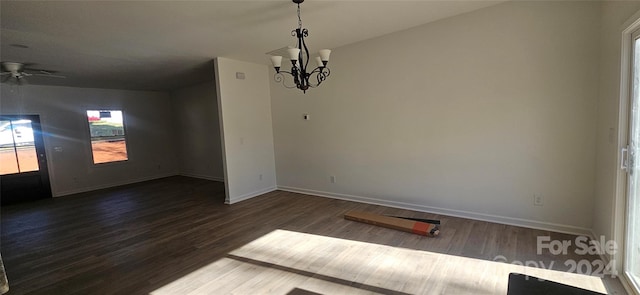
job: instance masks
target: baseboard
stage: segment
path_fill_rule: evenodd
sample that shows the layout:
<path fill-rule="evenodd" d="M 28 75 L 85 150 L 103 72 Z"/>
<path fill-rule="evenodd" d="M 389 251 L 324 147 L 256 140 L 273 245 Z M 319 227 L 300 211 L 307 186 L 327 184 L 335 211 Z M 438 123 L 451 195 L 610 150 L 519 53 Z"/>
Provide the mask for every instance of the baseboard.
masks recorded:
<path fill-rule="evenodd" d="M 286 186 L 278 186 L 279 190 L 324 197 L 364 203 L 404 209 L 444 215 L 470 219 L 490 222 L 530 228 L 579 235 L 583 235 L 592 236 L 591 229 L 567 225 L 552 223 L 502 216 L 451 209 L 441 208 L 408 203 L 385 200 L 359 196 L 298 188 Z"/>
<path fill-rule="evenodd" d="M 224 182 L 224 178 L 222 177 L 220 177 L 205 175 L 190 173 L 179 173 L 179 175 L 187 177 L 202 179 L 207 180 L 215 181 L 220 182 Z"/>
<path fill-rule="evenodd" d="M 232 200 L 225 200 L 225 204 L 234 204 L 254 197 L 267 193 L 277 190 L 277 187 L 273 186 L 268 188 L 257 191 L 242 195 L 238 197 L 231 201 Z"/>
<path fill-rule="evenodd" d="M 124 181 L 115 182 L 96 186 L 87 187 L 59 192 L 55 192 L 52 197 L 58 197 L 80 193 L 92 191 L 114 187 L 136 183 L 158 179 L 177 175 L 174 173 L 166 173 L 168 174 L 163 174 L 133 179 L 129 179 Z"/>

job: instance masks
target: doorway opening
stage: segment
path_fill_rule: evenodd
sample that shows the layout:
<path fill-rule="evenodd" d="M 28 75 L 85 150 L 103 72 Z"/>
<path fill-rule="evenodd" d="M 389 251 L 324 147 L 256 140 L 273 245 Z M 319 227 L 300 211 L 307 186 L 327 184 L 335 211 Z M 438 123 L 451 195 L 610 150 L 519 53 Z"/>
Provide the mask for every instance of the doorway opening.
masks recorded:
<path fill-rule="evenodd" d="M 48 198 L 52 197 L 46 157 L 39 116 L 35 115 L 0 115 L 0 194 L 2 206 L 3 205 Z"/>

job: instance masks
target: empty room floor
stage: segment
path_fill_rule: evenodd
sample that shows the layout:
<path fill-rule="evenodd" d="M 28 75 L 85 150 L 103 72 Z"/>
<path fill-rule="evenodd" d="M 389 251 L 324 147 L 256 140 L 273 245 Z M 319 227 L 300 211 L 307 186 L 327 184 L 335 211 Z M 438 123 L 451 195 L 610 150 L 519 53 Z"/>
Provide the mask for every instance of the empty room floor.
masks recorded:
<path fill-rule="evenodd" d="M 333 199 L 276 191 L 232 205 L 224 205 L 224 183 L 177 176 L 152 181 L 24 204 L 2 207 L 0 248 L 10 286 L 9 294 L 348 294 L 506 294 L 509 273 L 517 272 L 609 294 L 625 294 L 618 280 L 567 272 L 572 267 L 567 261 L 587 261 L 591 263 L 601 258 L 594 255 L 579 256 L 570 248 L 567 255 L 536 254 L 537 236 L 549 236 L 551 240 L 576 240 L 572 235 Z M 426 237 L 347 220 L 342 217 L 349 210 L 441 220 L 441 234 L 437 237 Z"/>

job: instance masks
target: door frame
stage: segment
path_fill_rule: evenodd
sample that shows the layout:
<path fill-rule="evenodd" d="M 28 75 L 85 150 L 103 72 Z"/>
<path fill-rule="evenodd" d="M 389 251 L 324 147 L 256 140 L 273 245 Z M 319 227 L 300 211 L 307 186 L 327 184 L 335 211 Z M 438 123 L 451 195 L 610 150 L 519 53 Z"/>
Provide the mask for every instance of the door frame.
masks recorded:
<path fill-rule="evenodd" d="M 627 243 L 626 237 L 627 225 L 627 172 L 621 168 L 622 163 L 626 160 L 621 150 L 627 146 L 629 139 L 631 102 L 630 98 L 632 94 L 633 46 L 635 33 L 640 30 L 640 12 L 637 12 L 630 20 L 625 23 L 625 28 L 622 32 L 621 54 L 619 111 L 618 112 L 618 138 L 616 155 L 616 182 L 614 195 L 615 197 L 612 215 L 613 221 L 611 232 L 612 232 L 612 239 L 618 244 L 618 251 L 609 258 L 616 262 L 616 269 L 619 273 L 620 280 L 626 289 L 631 292 L 640 290 L 640 286 L 635 285 L 627 276 L 624 271 L 625 255 Z"/>
<path fill-rule="evenodd" d="M 46 197 L 39 199 L 48 199 L 53 198 L 49 169 L 49 163 L 46 146 L 44 140 L 44 132 L 42 131 L 41 116 L 37 114 L 0 114 L 0 118 L 12 120 L 21 119 L 27 119 L 31 121 L 31 123 L 34 139 L 34 144 L 36 151 L 36 155 L 38 162 L 38 171 L 20 173 L 16 174 L 9 174 L 0 176 L 5 178 L 13 178 L 18 179 L 31 176 L 29 174 L 34 174 L 38 173 L 41 185 L 43 190 L 42 192 Z"/>

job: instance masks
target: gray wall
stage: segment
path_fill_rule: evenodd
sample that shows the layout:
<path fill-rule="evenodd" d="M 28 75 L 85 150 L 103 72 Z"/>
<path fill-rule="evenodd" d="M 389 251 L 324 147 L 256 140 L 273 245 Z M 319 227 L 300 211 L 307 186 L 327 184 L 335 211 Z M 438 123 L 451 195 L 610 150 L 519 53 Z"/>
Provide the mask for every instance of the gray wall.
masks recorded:
<path fill-rule="evenodd" d="M 188 176 L 220 181 L 224 180 L 218 110 L 215 82 L 209 82 L 172 91 L 171 96 L 175 121 L 178 129 L 175 143 L 178 154 L 178 161 L 177 166 L 180 174 Z"/>
<path fill-rule="evenodd" d="M 162 177 L 176 174 L 177 170 L 174 140 L 176 131 L 172 113 L 170 95 L 162 92 L 136 91 L 28 85 L 18 86 L 0 84 L 0 114 L 35 114 L 40 115 L 44 136 L 45 147 L 48 160 L 53 195 L 58 196 Z M 87 109 L 123 109 L 129 160 L 122 162 L 94 165 L 92 161 L 90 139 L 86 113 Z"/>
<path fill-rule="evenodd" d="M 610 129 L 617 136 L 620 34 L 624 22 L 640 7 L 638 2 L 613 1 L 595 2 L 507 2 L 506 3 L 336 49 L 330 64 L 334 72 L 326 83 L 306 94 L 271 83 L 270 97 L 250 94 L 243 84 L 261 87 L 262 82 L 234 81 L 235 70 L 268 77 L 258 66 L 230 60 L 223 62 L 229 103 L 248 103 L 230 106 L 230 110 L 218 110 L 211 93 L 219 90 L 211 83 L 180 89 L 172 93 L 56 87 L 28 85 L 17 89 L 1 85 L 0 113 L 40 114 L 48 136 L 45 140 L 55 194 L 59 195 L 180 173 L 220 180 L 223 157 L 216 158 L 217 111 L 229 116 L 228 150 L 239 155 L 233 158 L 240 167 L 237 196 L 242 198 L 272 188 L 277 175 L 277 187 L 314 194 L 565 231 L 584 232 L 593 228 L 597 234 L 611 235 L 613 228 L 612 217 L 616 179 L 617 138 L 609 139 Z M 92 166 L 85 112 L 89 108 L 117 108 L 125 111 L 130 158 L 126 164 Z M 275 152 L 275 175 L 268 161 L 251 161 L 259 150 L 261 159 L 269 159 L 269 151 Z M 544 206 L 533 206 L 533 194 L 543 195 Z M 166 145 L 177 138 L 186 145 Z M 302 113 L 311 113 L 311 121 L 302 120 Z M 268 178 L 267 185 L 259 182 L 259 175 Z M 263 113 L 263 108 L 272 110 L 268 117 Z M 54 152 L 52 147 L 62 147 L 62 152 Z M 331 175 L 336 176 L 336 184 L 329 181 Z"/>
<path fill-rule="evenodd" d="M 271 111 L 271 99 L 269 93 L 269 78 L 267 66 L 218 57 L 215 61 L 215 72 L 221 123 L 226 192 L 226 203 L 232 204 L 276 189 L 276 180 Z M 238 72 L 243 73 L 245 78 L 240 80 L 235 77 Z"/>
<path fill-rule="evenodd" d="M 640 1 L 603 1 L 602 6 L 602 27 L 600 35 L 601 40 L 599 97 L 598 106 L 597 153 L 597 171 L 596 194 L 594 205 L 594 212 L 593 229 L 596 236 L 604 235 L 607 240 L 615 238 L 620 246 L 624 245 L 622 238 L 623 225 L 625 208 L 624 193 L 626 189 L 624 185 L 625 173 L 619 174 L 618 150 L 627 143 L 619 143 L 625 138 L 618 138 L 619 132 L 626 132 L 625 126 L 618 126 L 620 120 L 621 56 L 622 31 L 630 24 L 626 22 L 635 14 L 636 20 L 640 9 Z M 618 177 L 620 177 L 620 187 L 616 188 Z M 618 221 L 617 232 L 613 229 Z M 617 257 L 617 261 L 621 262 L 621 257 Z M 618 251 L 619 255 L 623 251 Z"/>
<path fill-rule="evenodd" d="M 589 233 L 592 226 L 595 175 L 597 102 L 598 97 L 601 3 L 579 1 L 526 1 L 505 3 L 374 39 L 335 49 L 330 64 L 332 75 L 323 85 L 304 94 L 272 82 L 271 90 L 278 187 L 289 190 L 507 223 L 572 232 Z M 543 196 L 544 206 L 533 206 L 534 194 Z M 302 113 L 310 113 L 311 121 L 302 120 Z M 330 175 L 336 176 L 336 183 L 330 183 Z"/>

